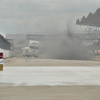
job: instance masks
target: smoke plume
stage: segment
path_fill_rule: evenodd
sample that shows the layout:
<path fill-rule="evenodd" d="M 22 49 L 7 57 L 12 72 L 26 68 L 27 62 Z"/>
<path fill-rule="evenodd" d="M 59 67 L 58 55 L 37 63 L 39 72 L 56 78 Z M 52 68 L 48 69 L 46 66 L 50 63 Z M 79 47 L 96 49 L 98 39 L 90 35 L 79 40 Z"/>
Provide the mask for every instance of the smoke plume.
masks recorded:
<path fill-rule="evenodd" d="M 55 59 L 66 59 L 73 60 L 71 59 L 76 60 L 89 60 L 91 56 L 90 55 L 88 51 L 89 51 L 87 47 L 83 44 L 83 42 L 82 38 L 79 37 L 74 34 L 69 26 L 67 26 L 67 31 L 63 33 L 56 34 L 54 33 L 50 34 L 49 39 L 45 40 L 44 44 L 45 46 L 43 50 L 43 53 L 47 55 L 48 58 Z"/>

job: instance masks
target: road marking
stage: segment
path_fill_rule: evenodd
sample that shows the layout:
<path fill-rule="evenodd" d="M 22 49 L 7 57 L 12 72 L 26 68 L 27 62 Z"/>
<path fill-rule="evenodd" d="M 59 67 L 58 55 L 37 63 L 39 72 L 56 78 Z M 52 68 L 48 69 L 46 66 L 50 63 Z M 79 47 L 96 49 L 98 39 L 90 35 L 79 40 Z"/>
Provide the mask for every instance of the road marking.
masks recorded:
<path fill-rule="evenodd" d="M 18 86 L 23 85 L 28 86 L 45 85 L 55 86 L 56 85 L 96 85 L 96 86 L 100 85 L 100 66 L 90 67 L 83 67 L 81 66 L 77 67 L 73 66 L 69 67 L 71 66 L 64 67 L 60 66 L 62 67 L 54 67 L 56 66 L 50 67 L 35 67 L 37 66 L 32 67 L 26 66 L 28 67 L 16 67 L 12 66 L 14 67 L 4 67 L 3 72 L 0 73 L 0 84 L 1 86 L 5 85 L 9 86 L 9 84 L 12 86 Z"/>
<path fill-rule="evenodd" d="M 18 57 L 14 57 L 14 58 L 9 60 L 3 63 L 6 63 L 11 62 L 17 58 Z"/>

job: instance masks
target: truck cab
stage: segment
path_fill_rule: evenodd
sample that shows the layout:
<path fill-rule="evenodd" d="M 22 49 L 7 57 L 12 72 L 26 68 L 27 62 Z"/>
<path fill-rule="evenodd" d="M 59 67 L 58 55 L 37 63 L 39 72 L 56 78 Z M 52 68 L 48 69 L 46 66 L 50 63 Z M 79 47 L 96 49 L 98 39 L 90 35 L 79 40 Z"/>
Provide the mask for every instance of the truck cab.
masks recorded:
<path fill-rule="evenodd" d="M 39 51 L 39 41 L 35 41 L 31 40 L 29 42 L 29 46 L 28 46 L 31 50 L 32 51 L 32 55 L 35 57 L 38 57 Z"/>

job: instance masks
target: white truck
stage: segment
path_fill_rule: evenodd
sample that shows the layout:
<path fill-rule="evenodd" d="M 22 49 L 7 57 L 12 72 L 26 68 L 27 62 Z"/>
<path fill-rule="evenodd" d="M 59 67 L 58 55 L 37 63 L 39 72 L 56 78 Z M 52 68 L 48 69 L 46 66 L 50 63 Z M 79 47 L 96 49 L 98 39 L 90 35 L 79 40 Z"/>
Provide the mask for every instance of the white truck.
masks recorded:
<path fill-rule="evenodd" d="M 30 40 L 29 42 L 29 46 L 28 46 L 31 50 L 32 56 L 37 57 L 38 57 L 39 51 L 39 41 Z"/>
<path fill-rule="evenodd" d="M 30 48 L 28 47 L 24 47 L 23 49 L 22 47 L 22 52 L 23 56 L 32 56 L 32 52 Z"/>

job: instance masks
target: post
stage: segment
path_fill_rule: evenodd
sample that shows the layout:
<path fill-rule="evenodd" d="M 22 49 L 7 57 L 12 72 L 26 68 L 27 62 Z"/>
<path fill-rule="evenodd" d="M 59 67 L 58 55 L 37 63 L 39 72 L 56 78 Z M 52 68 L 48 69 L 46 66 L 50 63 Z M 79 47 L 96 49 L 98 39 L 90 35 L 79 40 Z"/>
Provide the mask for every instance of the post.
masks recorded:
<path fill-rule="evenodd" d="M 0 53 L 0 71 L 3 71 L 3 53 Z"/>

